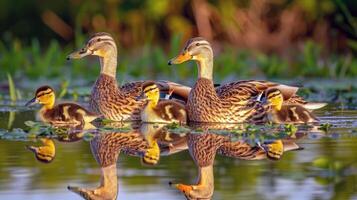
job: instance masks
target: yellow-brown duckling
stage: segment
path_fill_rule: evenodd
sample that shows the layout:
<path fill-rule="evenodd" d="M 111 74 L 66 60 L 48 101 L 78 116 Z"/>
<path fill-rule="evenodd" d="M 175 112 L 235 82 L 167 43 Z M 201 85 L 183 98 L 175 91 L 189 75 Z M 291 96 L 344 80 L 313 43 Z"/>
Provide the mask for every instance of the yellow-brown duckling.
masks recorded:
<path fill-rule="evenodd" d="M 29 106 L 37 103 L 44 105 L 39 112 L 39 116 L 40 120 L 44 122 L 49 123 L 56 125 L 73 124 L 83 124 L 91 122 L 100 116 L 87 110 L 81 106 L 77 104 L 73 103 L 63 103 L 55 105 L 55 95 L 54 91 L 51 87 L 47 86 L 43 86 L 38 88 L 33 99 L 27 102 L 25 106 Z"/>
<path fill-rule="evenodd" d="M 271 111 L 267 113 L 268 121 L 275 123 L 304 123 L 315 122 L 319 121 L 309 110 L 298 104 L 283 104 L 283 97 L 282 93 L 279 89 L 273 88 L 266 90 L 264 95 L 263 98 L 271 107 Z"/>
<path fill-rule="evenodd" d="M 187 117 L 185 109 L 185 105 L 182 104 L 177 101 L 171 100 L 163 100 L 159 101 L 160 99 L 160 90 L 155 82 L 148 82 L 143 85 L 143 94 L 138 98 L 142 98 L 146 97 L 148 101 L 146 106 L 141 112 L 141 120 L 144 122 L 168 123 L 174 123 L 172 122 L 182 123 L 186 123 Z"/>
<path fill-rule="evenodd" d="M 43 145 L 38 147 L 32 146 L 27 146 L 27 149 L 33 152 L 34 153 L 37 160 L 44 163 L 48 163 L 52 162 L 55 157 L 55 145 L 52 139 L 46 138 L 41 138 L 40 141 L 41 141 Z"/>

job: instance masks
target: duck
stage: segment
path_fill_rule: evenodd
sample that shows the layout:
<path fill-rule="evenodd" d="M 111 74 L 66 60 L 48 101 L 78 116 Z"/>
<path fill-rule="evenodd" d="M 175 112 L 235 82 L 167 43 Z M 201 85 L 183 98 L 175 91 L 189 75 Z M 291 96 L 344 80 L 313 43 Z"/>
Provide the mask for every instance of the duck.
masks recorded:
<path fill-rule="evenodd" d="M 186 123 L 187 117 L 184 103 L 174 100 L 168 100 L 166 99 L 160 100 L 160 90 L 158 86 L 154 81 L 150 81 L 143 84 L 142 94 L 139 98 L 147 98 L 147 103 L 141 112 L 141 122 L 162 123 L 178 123 L 182 124 Z"/>
<path fill-rule="evenodd" d="M 69 102 L 65 103 L 55 104 L 55 93 L 53 89 L 49 86 L 45 85 L 38 88 L 35 93 L 35 97 L 26 103 L 25 106 L 30 106 L 35 104 L 39 104 L 43 105 L 38 114 L 40 120 L 46 123 L 49 123 L 53 125 L 76 125 L 85 124 L 93 121 L 102 116 L 95 113 L 89 111 L 83 107 L 78 104 Z"/>
<path fill-rule="evenodd" d="M 192 60 L 196 61 L 198 69 L 198 78 L 195 84 L 190 91 L 186 105 L 186 109 L 189 121 L 200 122 L 240 123 L 245 122 L 259 123 L 266 119 L 267 108 L 256 100 L 262 92 L 270 88 L 278 88 L 282 93 L 284 98 L 284 102 L 295 103 L 311 109 L 317 109 L 327 105 L 324 103 L 309 103 L 296 94 L 298 87 L 290 86 L 267 81 L 257 80 L 245 80 L 233 82 L 214 87 L 213 80 L 213 51 L 209 42 L 201 37 L 196 37 L 188 40 L 180 54 L 168 61 L 168 65 L 180 64 Z"/>
<path fill-rule="evenodd" d="M 277 123 L 310 123 L 317 122 L 319 121 L 317 117 L 307 109 L 301 105 L 299 104 L 294 103 L 292 104 L 288 104 L 284 103 L 284 101 L 282 93 L 279 89 L 275 88 L 271 88 L 267 90 L 266 90 L 263 96 L 262 97 L 264 102 L 265 102 L 271 106 L 271 110 L 267 113 L 267 117 L 270 122 Z"/>
<path fill-rule="evenodd" d="M 37 160 L 44 163 L 49 163 L 53 161 L 55 157 L 55 145 L 52 139 L 48 138 L 41 138 L 40 141 L 41 141 L 43 145 L 38 147 L 32 146 L 26 146 L 28 150 L 32 151 L 34 153 Z"/>
<path fill-rule="evenodd" d="M 99 57 L 100 65 L 100 74 L 92 88 L 89 105 L 92 111 L 102 115 L 106 118 L 115 121 L 140 121 L 141 118 L 140 113 L 144 106 L 146 101 L 137 99 L 137 97 L 142 93 L 142 85 L 146 81 L 139 81 L 127 83 L 122 86 L 118 85 L 116 77 L 117 65 L 117 47 L 113 37 L 108 33 L 104 32 L 100 32 L 94 34 L 88 41 L 83 48 L 68 55 L 67 60 L 76 59 L 80 59 L 90 55 Z M 166 94 L 170 91 L 172 91 L 172 96 L 176 97 L 185 101 L 191 88 L 169 81 L 157 81 L 157 84 L 161 87 L 161 91 Z"/>

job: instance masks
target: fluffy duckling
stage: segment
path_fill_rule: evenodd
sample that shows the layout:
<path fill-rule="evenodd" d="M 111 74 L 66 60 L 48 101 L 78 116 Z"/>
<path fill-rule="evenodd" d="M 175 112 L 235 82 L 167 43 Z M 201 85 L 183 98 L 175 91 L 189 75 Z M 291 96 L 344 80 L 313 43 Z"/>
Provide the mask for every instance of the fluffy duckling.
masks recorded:
<path fill-rule="evenodd" d="M 44 163 L 48 163 L 52 162 L 55 157 L 55 146 L 53 140 L 48 138 L 41 138 L 40 141 L 41 141 L 43 145 L 38 147 L 32 146 L 27 146 L 27 149 L 33 152 L 34 153 L 37 160 Z"/>
<path fill-rule="evenodd" d="M 163 100 L 159 101 L 160 95 L 160 90 L 155 82 L 148 82 L 143 85 L 143 94 L 138 98 L 142 98 L 146 97 L 148 101 L 145 107 L 141 112 L 141 120 L 144 122 L 170 123 L 176 122 L 181 123 L 186 123 L 187 117 L 185 109 L 185 105 L 182 104 L 177 101 L 171 100 Z"/>
<path fill-rule="evenodd" d="M 41 121 L 57 125 L 68 124 L 84 124 L 93 121 L 100 116 L 89 111 L 77 104 L 73 103 L 63 103 L 55 105 L 55 95 L 54 91 L 51 87 L 47 86 L 43 86 L 38 88 L 33 99 L 27 102 L 25 106 L 29 106 L 37 103 L 44 105 L 39 112 L 39 117 Z"/>
<path fill-rule="evenodd" d="M 266 90 L 264 95 L 263 98 L 271 107 L 271 111 L 267 113 L 268 120 L 274 123 L 302 123 L 315 122 L 319 121 L 309 110 L 298 104 L 283 104 L 283 96 L 280 90 L 276 88 L 273 88 Z"/>

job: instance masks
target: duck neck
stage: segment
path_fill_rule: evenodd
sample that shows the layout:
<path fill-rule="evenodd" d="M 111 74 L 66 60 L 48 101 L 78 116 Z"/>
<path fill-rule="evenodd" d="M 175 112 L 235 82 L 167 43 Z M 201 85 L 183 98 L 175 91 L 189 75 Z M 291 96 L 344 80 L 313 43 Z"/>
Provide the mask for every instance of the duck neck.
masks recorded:
<path fill-rule="evenodd" d="M 109 166 L 101 168 L 102 175 L 101 180 L 101 186 L 103 186 L 109 189 L 109 190 L 117 188 L 117 171 L 116 164 L 114 164 Z"/>
<path fill-rule="evenodd" d="M 114 78 L 116 77 L 117 61 L 117 51 L 115 50 L 111 50 L 103 57 L 99 57 L 101 69 L 101 74 L 105 74 Z"/>
<path fill-rule="evenodd" d="M 200 167 L 199 170 L 198 184 L 203 185 L 212 186 L 214 182 L 213 167 L 213 165 L 208 165 L 210 166 Z"/>
<path fill-rule="evenodd" d="M 155 97 L 153 97 L 149 99 L 148 105 L 152 108 L 155 108 L 158 103 L 159 99 L 159 96 Z"/>
<path fill-rule="evenodd" d="M 205 78 L 211 80 L 213 79 L 213 56 L 211 55 L 207 55 L 209 56 L 202 56 L 202 58 L 197 60 L 198 68 L 199 72 L 198 73 L 198 77 L 201 78 Z"/>

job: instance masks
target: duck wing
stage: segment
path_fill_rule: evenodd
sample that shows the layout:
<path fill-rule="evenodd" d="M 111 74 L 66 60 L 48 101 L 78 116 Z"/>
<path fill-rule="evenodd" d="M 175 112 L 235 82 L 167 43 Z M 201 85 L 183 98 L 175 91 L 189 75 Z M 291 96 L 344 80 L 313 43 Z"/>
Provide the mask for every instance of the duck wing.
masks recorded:
<path fill-rule="evenodd" d="M 156 81 L 156 83 L 160 88 L 160 92 L 167 94 L 172 97 L 172 98 L 181 100 L 185 102 L 187 101 L 189 93 L 190 93 L 191 89 L 190 87 L 177 83 L 169 81 L 164 81 L 160 80 L 162 81 Z"/>
<path fill-rule="evenodd" d="M 120 90 L 125 94 L 131 96 L 136 97 L 140 95 L 142 91 L 142 83 L 143 85 L 144 81 L 136 81 L 134 82 L 130 82 L 125 84 L 120 87 Z"/>
<path fill-rule="evenodd" d="M 236 99 L 238 98 L 242 100 L 247 100 L 258 97 L 264 91 L 269 88 L 275 88 L 279 89 L 282 93 L 284 97 L 285 101 L 293 97 L 296 99 L 302 100 L 302 98 L 297 96 L 296 93 L 298 89 L 298 87 L 290 86 L 285 85 L 267 81 L 253 80 L 242 80 L 244 81 L 239 81 L 226 84 L 216 88 L 217 95 L 221 98 L 224 99 Z"/>
<path fill-rule="evenodd" d="M 171 96 L 172 98 L 181 100 L 186 102 L 191 88 L 184 85 L 169 81 L 159 80 L 161 81 L 155 81 L 155 83 L 159 86 L 160 90 L 160 92 Z M 127 95 L 135 97 L 141 95 L 142 89 L 142 85 L 148 81 L 152 82 L 150 81 L 152 80 L 149 80 L 145 81 L 139 81 L 127 83 L 120 87 L 120 90 Z"/>

